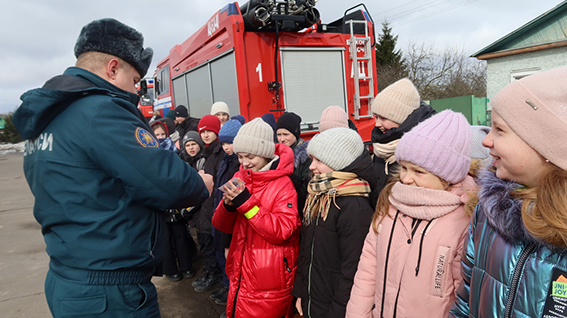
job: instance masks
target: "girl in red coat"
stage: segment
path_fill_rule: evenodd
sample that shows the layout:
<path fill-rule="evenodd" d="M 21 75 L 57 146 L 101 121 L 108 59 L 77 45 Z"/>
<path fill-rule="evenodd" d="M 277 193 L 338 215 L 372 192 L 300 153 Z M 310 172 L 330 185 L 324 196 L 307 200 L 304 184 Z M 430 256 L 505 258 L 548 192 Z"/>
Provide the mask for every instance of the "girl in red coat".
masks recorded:
<path fill-rule="evenodd" d="M 257 118 L 242 126 L 234 140 L 233 151 L 237 153 L 241 167 L 234 177 L 239 179 L 238 186 L 230 185 L 221 187 L 224 192 L 223 200 L 216 209 L 213 218 L 213 224 L 216 229 L 233 235 L 226 265 L 226 272 L 230 282 L 226 313 L 229 318 L 250 317 L 277 318 L 285 316 L 292 317 L 292 289 L 296 271 L 299 248 L 299 233 L 300 221 L 297 209 L 297 194 L 290 178 L 294 168 L 294 155 L 292 149 L 282 144 L 275 145 L 273 141 L 273 129 L 261 119 Z"/>

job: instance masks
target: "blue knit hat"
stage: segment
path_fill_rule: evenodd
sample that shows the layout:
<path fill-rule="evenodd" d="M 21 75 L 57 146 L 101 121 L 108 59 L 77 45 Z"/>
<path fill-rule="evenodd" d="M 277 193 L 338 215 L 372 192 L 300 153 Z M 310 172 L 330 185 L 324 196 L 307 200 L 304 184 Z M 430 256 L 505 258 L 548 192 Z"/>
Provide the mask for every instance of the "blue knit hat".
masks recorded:
<path fill-rule="evenodd" d="M 242 115 L 238 115 L 234 116 L 230 119 L 233 119 L 238 120 L 243 126 L 246 122 L 246 120 L 244 116 Z"/>
<path fill-rule="evenodd" d="M 238 120 L 233 119 L 228 121 L 222 126 L 222 127 L 219 132 L 219 136 L 218 137 L 220 142 L 223 143 L 233 143 L 234 139 L 242 125 Z"/>
<path fill-rule="evenodd" d="M 275 130 L 276 122 L 275 117 L 273 113 L 267 113 L 261 116 L 261 118 L 267 123 Z"/>

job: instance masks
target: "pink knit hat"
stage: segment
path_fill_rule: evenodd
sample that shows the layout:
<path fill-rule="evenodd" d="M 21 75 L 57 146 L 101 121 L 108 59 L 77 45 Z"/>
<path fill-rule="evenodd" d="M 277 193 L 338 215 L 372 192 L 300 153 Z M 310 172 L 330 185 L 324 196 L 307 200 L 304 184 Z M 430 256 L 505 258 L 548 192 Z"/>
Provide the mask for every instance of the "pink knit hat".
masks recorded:
<path fill-rule="evenodd" d="M 567 134 L 567 67 L 561 67 L 532 75 L 510 83 L 496 94 L 491 102 L 494 111 L 498 113 L 512 130 L 525 142 L 541 155 L 548 160 L 562 169 L 567 170 L 567 144 L 563 139 Z"/>
<path fill-rule="evenodd" d="M 348 128 L 348 118 L 346 113 L 344 109 L 338 106 L 328 106 L 322 113 L 319 124 L 319 131 L 322 132 L 329 129 L 333 128 L 342 127 Z"/>
<path fill-rule="evenodd" d="M 395 156 L 398 161 L 407 161 L 415 164 L 423 168 L 449 183 L 454 184 L 463 180 L 469 171 L 471 160 L 470 158 L 472 134 L 470 126 L 464 115 L 450 110 L 445 110 L 420 123 L 402 137 L 395 151 Z"/>

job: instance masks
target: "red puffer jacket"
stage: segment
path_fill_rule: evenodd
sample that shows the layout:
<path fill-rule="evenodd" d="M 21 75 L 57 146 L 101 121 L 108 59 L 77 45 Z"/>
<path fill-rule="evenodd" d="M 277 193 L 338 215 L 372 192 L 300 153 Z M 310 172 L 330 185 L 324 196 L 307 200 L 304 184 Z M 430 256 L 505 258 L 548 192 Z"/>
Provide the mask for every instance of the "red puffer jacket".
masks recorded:
<path fill-rule="evenodd" d="M 222 201 L 216 209 L 212 221 L 215 228 L 226 233 L 233 234 L 226 265 L 226 272 L 230 280 L 229 294 L 227 305 L 227 317 L 234 318 L 247 317 L 277 318 L 285 316 L 292 317 L 292 297 L 291 292 L 296 273 L 299 248 L 299 238 L 300 220 L 297 208 L 297 194 L 290 178 L 294 168 L 294 154 L 290 147 L 277 143 L 275 154 L 279 156 L 279 163 L 270 170 L 254 172 L 240 168 L 240 170 L 234 175 L 244 181 L 251 196 L 233 212 L 227 210 Z"/>

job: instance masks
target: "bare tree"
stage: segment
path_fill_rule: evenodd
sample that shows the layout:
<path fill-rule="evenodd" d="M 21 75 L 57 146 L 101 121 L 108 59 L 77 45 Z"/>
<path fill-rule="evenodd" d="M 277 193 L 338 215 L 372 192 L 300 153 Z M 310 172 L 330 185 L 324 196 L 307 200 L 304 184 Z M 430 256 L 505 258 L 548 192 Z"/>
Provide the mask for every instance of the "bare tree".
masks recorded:
<path fill-rule="evenodd" d="M 442 52 L 435 51 L 433 44 L 428 45 L 424 44 L 418 45 L 414 43 L 409 43 L 405 56 L 405 64 L 408 76 L 414 83 L 420 92 L 421 98 L 425 100 L 445 98 L 467 95 L 474 95 L 478 97 L 486 96 L 486 63 L 469 57 L 464 52 L 463 48 L 452 47 L 448 47 Z"/>

